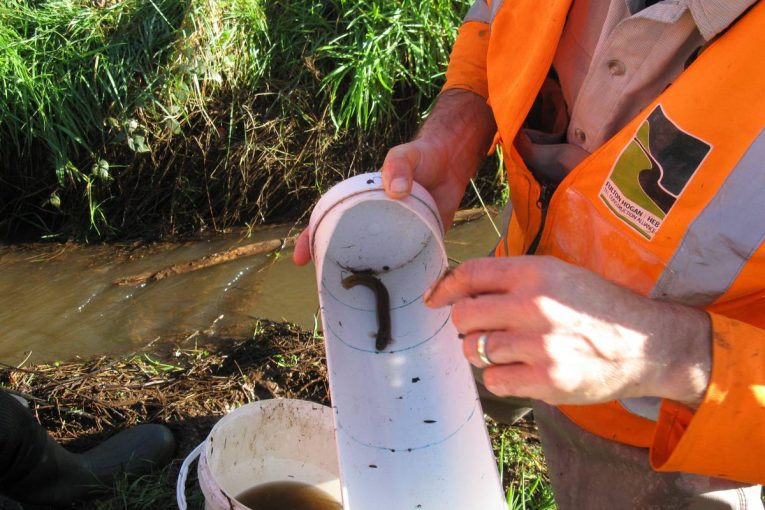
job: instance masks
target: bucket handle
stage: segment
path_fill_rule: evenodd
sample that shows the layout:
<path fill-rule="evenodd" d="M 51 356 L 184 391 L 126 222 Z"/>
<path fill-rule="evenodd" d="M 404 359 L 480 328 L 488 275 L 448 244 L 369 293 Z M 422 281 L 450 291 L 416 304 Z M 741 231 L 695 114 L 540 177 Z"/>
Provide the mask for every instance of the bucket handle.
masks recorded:
<path fill-rule="evenodd" d="M 187 505 L 185 492 L 188 473 L 191 465 L 200 455 L 204 447 L 206 441 L 204 441 L 192 450 L 184 460 L 181 466 L 176 486 L 176 496 L 179 510 L 187 510 Z"/>

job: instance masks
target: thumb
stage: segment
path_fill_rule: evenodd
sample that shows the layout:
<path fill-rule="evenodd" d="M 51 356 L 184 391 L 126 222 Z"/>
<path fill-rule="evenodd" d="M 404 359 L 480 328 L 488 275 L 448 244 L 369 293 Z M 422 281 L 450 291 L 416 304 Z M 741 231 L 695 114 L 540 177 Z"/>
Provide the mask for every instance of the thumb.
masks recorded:
<path fill-rule="evenodd" d="M 306 229 L 302 231 L 296 241 L 293 253 L 293 262 L 299 266 L 305 266 L 311 259 L 310 246 L 309 231 L 307 227 Z"/>
<path fill-rule="evenodd" d="M 420 157 L 420 151 L 411 143 L 407 143 L 391 148 L 386 156 L 381 169 L 383 186 L 389 197 L 396 199 L 402 199 L 407 197 L 411 192 L 414 170 L 419 163 Z"/>

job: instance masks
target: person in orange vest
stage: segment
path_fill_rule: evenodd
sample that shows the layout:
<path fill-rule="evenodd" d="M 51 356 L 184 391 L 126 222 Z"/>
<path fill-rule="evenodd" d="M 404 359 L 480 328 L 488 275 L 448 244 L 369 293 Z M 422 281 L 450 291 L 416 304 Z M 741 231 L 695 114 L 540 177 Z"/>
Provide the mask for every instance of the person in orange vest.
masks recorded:
<path fill-rule="evenodd" d="M 449 226 L 470 179 L 489 151 L 500 146 L 510 193 L 503 235 L 490 258 L 466 261 L 434 285 L 424 297 L 430 307 L 452 306 L 452 319 L 463 338 L 465 357 L 482 372 L 480 380 L 492 398 L 483 402 L 495 415 L 516 416 L 513 397 L 531 398 L 557 502 L 561 508 L 762 508 L 759 485 L 765 481 L 765 103 L 765 71 L 760 54 L 765 46 L 765 5 L 755 0 L 511 0 L 476 0 L 458 33 L 439 100 L 413 141 L 391 148 L 381 168 L 386 193 L 397 200 L 408 196 L 414 179 L 428 189 L 437 203 L 444 224 Z M 307 235 L 302 235 L 292 258 L 300 265 L 309 260 Z"/>

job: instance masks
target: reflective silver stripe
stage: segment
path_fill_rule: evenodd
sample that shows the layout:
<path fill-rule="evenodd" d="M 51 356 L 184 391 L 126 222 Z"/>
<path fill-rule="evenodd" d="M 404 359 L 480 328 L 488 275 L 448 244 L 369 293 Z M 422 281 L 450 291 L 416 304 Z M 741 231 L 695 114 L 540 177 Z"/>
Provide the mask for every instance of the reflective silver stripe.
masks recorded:
<path fill-rule="evenodd" d="M 486 0 L 476 0 L 469 10 L 464 19 L 465 22 L 470 21 L 476 21 L 491 24 L 499 9 L 503 3 L 503 0 L 493 0 L 490 7 Z"/>
<path fill-rule="evenodd" d="M 471 21 L 475 21 L 482 22 L 487 24 L 491 22 L 491 11 L 485 0 L 476 0 L 471 7 L 467 13 L 464 19 L 465 22 Z"/>
<path fill-rule="evenodd" d="M 497 13 L 504 2 L 504 0 L 493 0 L 491 4 L 491 11 L 490 22 L 494 22 L 493 21 Z"/>
<path fill-rule="evenodd" d="M 650 297 L 670 300 L 697 307 L 711 304 L 729 289 L 745 264 L 765 239 L 765 200 L 762 195 L 765 190 L 765 129 L 758 136 L 732 171 L 711 201 L 690 225 L 681 243 L 651 292 Z"/>
<path fill-rule="evenodd" d="M 762 168 L 765 157 L 765 130 L 763 130 L 727 178 L 712 200 L 690 225 L 680 245 L 649 295 L 654 298 L 668 299 L 692 306 L 704 306 L 712 303 L 730 287 L 744 265 L 765 239 L 765 201 L 762 196 L 765 186 L 765 173 Z M 630 412 L 653 421 L 657 420 L 661 399 L 652 397 L 624 399 L 619 402 Z"/>

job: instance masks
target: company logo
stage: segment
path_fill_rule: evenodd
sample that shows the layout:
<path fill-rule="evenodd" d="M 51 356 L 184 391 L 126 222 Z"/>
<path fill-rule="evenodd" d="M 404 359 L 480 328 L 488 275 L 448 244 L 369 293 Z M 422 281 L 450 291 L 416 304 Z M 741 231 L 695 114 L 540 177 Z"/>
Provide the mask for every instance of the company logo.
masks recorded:
<path fill-rule="evenodd" d="M 624 148 L 601 189 L 600 197 L 614 214 L 648 239 L 652 239 L 690 180 L 710 151 L 711 145 L 683 131 L 667 117 L 662 107 L 658 105 L 640 126 L 630 143 Z"/>

